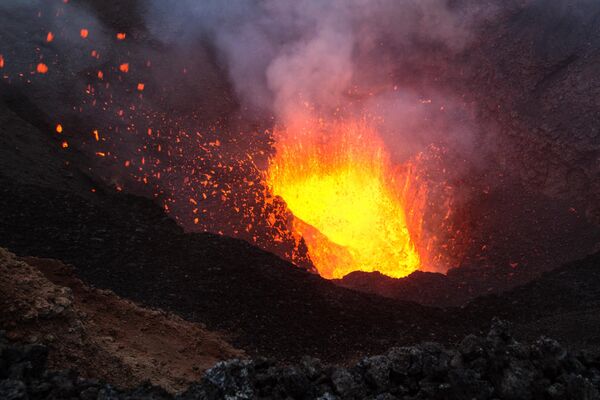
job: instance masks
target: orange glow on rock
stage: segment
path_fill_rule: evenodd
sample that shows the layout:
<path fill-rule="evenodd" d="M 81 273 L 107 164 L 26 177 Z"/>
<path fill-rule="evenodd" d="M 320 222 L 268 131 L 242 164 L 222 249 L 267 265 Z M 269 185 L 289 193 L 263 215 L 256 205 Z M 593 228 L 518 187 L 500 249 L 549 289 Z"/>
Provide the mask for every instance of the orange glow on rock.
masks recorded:
<path fill-rule="evenodd" d="M 86 39 L 88 37 L 89 33 L 88 29 L 87 29 L 84 28 L 80 30 L 80 34 L 81 38 Z"/>
<path fill-rule="evenodd" d="M 122 63 L 121 65 L 120 63 L 119 69 L 120 71 L 125 73 L 129 72 L 129 63 Z"/>
<path fill-rule="evenodd" d="M 47 42 L 49 43 L 53 41 L 54 39 L 54 34 L 52 32 L 48 32 L 47 34 L 46 41 Z"/>
<path fill-rule="evenodd" d="M 143 83 L 138 83 L 137 88 L 138 91 L 142 92 L 144 90 L 145 86 L 145 84 Z"/>
<path fill-rule="evenodd" d="M 4 68 L 5 63 L 4 58 L 1 54 L 0 56 L 0 68 Z"/>
<path fill-rule="evenodd" d="M 120 40 L 125 40 L 126 36 L 126 33 L 117 33 L 116 36 L 117 39 Z"/>

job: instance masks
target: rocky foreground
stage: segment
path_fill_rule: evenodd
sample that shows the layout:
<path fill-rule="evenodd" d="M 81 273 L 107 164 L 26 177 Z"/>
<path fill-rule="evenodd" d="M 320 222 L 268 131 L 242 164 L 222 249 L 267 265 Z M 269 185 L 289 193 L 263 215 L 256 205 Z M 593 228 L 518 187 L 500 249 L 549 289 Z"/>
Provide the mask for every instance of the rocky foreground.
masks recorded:
<path fill-rule="evenodd" d="M 71 369 L 79 371 L 83 376 L 96 378 L 119 387 L 134 387 L 148 381 L 171 392 L 181 391 L 200 379 L 205 371 L 220 361 L 243 357 L 243 353 L 233 348 L 216 332 L 209 331 L 200 324 L 195 324 L 160 310 L 143 308 L 106 290 L 101 290 L 87 286 L 73 274 L 72 268 L 56 260 L 29 258 L 20 258 L 0 247 L 0 329 L 5 330 L 6 337 L 13 341 L 40 344 L 47 347 L 47 368 L 52 370 Z"/>
<path fill-rule="evenodd" d="M 543 337 L 530 344 L 519 343 L 510 336 L 508 323 L 494 319 L 490 333 L 485 337 L 469 335 L 455 348 L 448 349 L 436 343 L 423 343 L 416 346 L 393 348 L 387 354 L 365 358 L 350 368 L 322 364 L 318 359 L 306 358 L 296 365 L 280 365 L 265 359 L 224 361 L 206 372 L 202 380 L 178 395 L 173 395 L 161 388 L 147 384 L 131 389 L 121 390 L 95 380 L 81 378 L 73 371 L 49 371 L 46 367 L 47 350 L 44 346 L 11 344 L 4 336 L 0 336 L 0 398 L 13 400 L 22 399 L 72 398 L 93 399 L 244 399 L 266 398 L 271 399 L 534 399 L 600 399 L 600 357 L 582 351 L 569 352 L 553 340 Z"/>

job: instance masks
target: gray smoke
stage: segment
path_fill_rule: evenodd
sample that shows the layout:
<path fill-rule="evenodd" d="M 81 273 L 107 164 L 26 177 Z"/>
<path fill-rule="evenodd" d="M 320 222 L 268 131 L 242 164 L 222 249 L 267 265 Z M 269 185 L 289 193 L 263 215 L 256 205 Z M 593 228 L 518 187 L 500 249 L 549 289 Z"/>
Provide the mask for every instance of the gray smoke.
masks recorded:
<path fill-rule="evenodd" d="M 368 113 L 383 120 L 381 131 L 395 158 L 404 159 L 439 139 L 469 147 L 473 128 L 466 120 L 469 110 L 463 109 L 453 94 L 436 87 L 435 82 L 419 83 L 409 75 L 432 59 L 432 54 L 448 58 L 464 49 L 470 42 L 480 24 L 495 15 L 496 8 L 482 2 L 466 5 L 458 5 L 446 0 L 395 1 L 391 0 L 317 1 L 313 0 L 218 1 L 172 1 L 155 0 L 147 12 L 147 25 L 155 36 L 169 45 L 190 51 L 190 43 L 201 37 L 215 46 L 238 96 L 250 112 L 266 113 L 285 125 L 310 114 L 327 117 L 337 112 Z"/>
<path fill-rule="evenodd" d="M 475 128 L 468 109 L 456 94 L 427 75 L 432 68 L 452 68 L 448 61 L 471 43 L 480 24 L 496 15 L 496 8 L 485 2 L 438 0 L 331 0 L 254 0 L 238 1 L 154 0 L 138 7 L 150 34 L 145 41 L 115 43 L 115 31 L 98 20 L 92 8 L 48 0 L 8 0 L 1 3 L 0 50 L 6 64 L 4 71 L 12 85 L 26 85 L 49 114 L 58 116 L 71 111 L 96 70 L 114 70 L 122 62 L 129 62 L 138 78 L 161 88 L 161 105 L 156 98 L 147 97 L 147 107 L 164 108 L 178 102 L 179 110 L 186 104 L 191 109 L 206 97 L 204 81 L 213 79 L 211 68 L 197 67 L 185 76 L 180 70 L 207 63 L 207 46 L 215 51 L 219 65 L 223 66 L 245 114 L 276 119 L 275 123 L 286 125 L 303 118 L 350 114 L 354 116 L 368 114 L 380 123 L 380 132 L 394 158 L 402 162 L 432 143 L 441 141 L 463 154 L 470 154 Z M 46 79 L 27 79 L 19 74 L 33 72 L 38 62 L 45 62 L 50 68 Z M 119 94 L 113 83 L 111 102 L 124 104 L 115 108 L 128 108 L 128 99 Z M 103 116 L 96 125 L 119 126 L 120 120 Z M 83 41 L 78 34 L 81 28 L 89 29 L 90 37 Z M 53 32 L 57 38 L 49 44 L 44 41 L 46 32 Z M 79 110 L 79 117 L 91 121 L 99 118 L 93 114 L 83 115 Z M 149 58 L 154 60 L 151 70 L 143 67 Z M 99 60 L 89 56 L 93 49 L 100 54 Z M 143 70 L 150 71 L 142 79 L 138 73 Z"/>

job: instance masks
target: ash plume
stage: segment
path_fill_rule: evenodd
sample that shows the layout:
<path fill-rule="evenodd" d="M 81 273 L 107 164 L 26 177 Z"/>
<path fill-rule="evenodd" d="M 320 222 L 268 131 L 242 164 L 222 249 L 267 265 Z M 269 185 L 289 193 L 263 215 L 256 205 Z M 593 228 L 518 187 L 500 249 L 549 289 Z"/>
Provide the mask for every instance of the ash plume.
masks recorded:
<path fill-rule="evenodd" d="M 72 118 L 74 127 L 119 133 L 119 160 L 132 159 L 139 148 L 146 145 L 143 135 L 120 135 L 134 124 L 136 131 L 150 119 L 170 121 L 163 129 L 194 131 L 207 115 L 226 114 L 239 103 L 242 119 L 260 122 L 266 128 L 272 123 L 289 125 L 302 118 L 350 114 L 368 114 L 380 122 L 379 130 L 393 158 L 401 163 L 434 142 L 443 142 L 465 157 L 471 158 L 476 128 L 471 107 L 461 102 L 460 93 L 434 78 L 451 60 L 471 43 L 480 25 L 496 15 L 497 7 L 486 2 L 362 0 L 321 2 L 309 0 L 297 1 L 154 1 L 147 3 L 130 2 L 135 13 L 143 15 L 143 21 L 128 30 L 142 40 L 115 42 L 116 28 L 100 20 L 93 1 L 73 2 L 33 0 L 23 1 L 2 1 L 1 53 L 5 61 L 4 81 L 27 92 L 53 123 Z M 97 103 L 110 104 L 110 112 L 98 112 L 97 108 L 80 106 L 93 100 L 82 95 L 89 85 L 107 83 L 111 86 L 96 86 L 93 96 Z M 147 88 L 144 99 L 130 112 L 137 82 L 145 82 Z M 217 82 L 222 69 L 227 75 L 236 97 L 230 100 L 226 93 L 230 89 Z M 125 179 L 118 168 L 104 166 L 105 175 L 115 182 Z M 35 67 L 40 61 L 50 66 L 46 76 L 35 76 Z M 122 62 L 132 66 L 130 74 L 119 74 L 118 67 Z M 80 40 L 81 28 L 89 30 L 90 38 Z M 50 43 L 43 39 L 51 31 L 57 38 Z M 219 119 L 212 117 L 204 126 L 213 124 Z M 225 95 L 210 92 L 215 87 Z M 105 76 L 99 81 L 96 77 L 100 72 Z M 96 58 L 90 56 L 91 51 L 100 55 Z"/>
<path fill-rule="evenodd" d="M 111 2 L 92 0 L 7 0 L 0 3 L 1 96 L 5 99 L 16 96 L 29 102 L 18 111 L 30 122 L 44 121 L 39 127 L 55 139 L 57 147 L 68 142 L 68 151 L 79 151 L 86 156 L 85 170 L 118 189 L 151 196 L 188 230 L 211 231 L 239 237 L 273 251 L 273 243 L 259 243 L 264 234 L 256 221 L 266 221 L 272 212 L 260 204 L 265 189 L 260 182 L 273 150 L 272 126 L 288 126 L 313 118 L 334 119 L 364 115 L 373 120 L 394 163 L 401 164 L 436 144 L 448 152 L 428 177 L 442 188 L 447 182 L 457 190 L 452 196 L 463 203 L 502 182 L 492 173 L 509 166 L 496 119 L 509 127 L 515 123 L 508 107 L 521 91 L 523 82 L 534 85 L 537 78 L 504 66 L 505 57 L 523 57 L 534 67 L 548 60 L 562 63 L 571 50 L 588 48 L 584 28 L 594 22 L 597 1 L 581 0 L 570 3 L 537 0 L 486 1 L 464 0 L 332 0 L 274 0 L 222 1 L 166 0 Z M 481 43 L 499 36 L 509 27 L 503 43 L 521 37 L 533 38 L 532 54 L 500 55 L 494 60 L 494 43 Z M 479 92 L 496 84 L 502 94 Z M 35 72 L 40 62 L 49 68 L 45 74 Z M 474 171 L 483 179 L 467 181 Z M 57 134 L 53 127 L 60 123 L 64 132 Z M 128 34 L 125 41 L 115 36 L 122 32 Z M 566 171 L 578 160 L 568 160 Z M 47 41 L 48 32 L 52 32 L 55 40 Z M 82 28 L 90 33 L 85 39 L 81 34 Z"/>
<path fill-rule="evenodd" d="M 440 124 L 447 128 L 453 116 L 441 115 L 426 109 L 448 107 L 465 115 L 467 110 L 457 110 L 456 99 L 433 82 L 422 83 L 422 66 L 440 62 L 459 52 L 469 44 L 478 26 L 495 15 L 496 7 L 483 3 L 461 5 L 445 0 L 412 1 L 364 0 L 319 2 L 311 1 L 242 1 L 228 2 L 210 1 L 198 2 L 190 0 L 174 2 L 154 1 L 147 14 L 147 25 L 154 35 L 171 46 L 187 48 L 200 37 L 211 42 L 226 65 L 230 79 L 241 102 L 249 111 L 275 117 L 279 123 L 288 124 L 308 113 L 329 116 L 340 110 L 368 112 L 391 122 L 383 127 L 414 125 L 416 120 L 422 121 L 418 129 L 384 130 L 384 136 L 401 160 L 441 136 Z M 444 136 L 455 138 L 460 145 L 469 143 L 472 127 L 465 126 L 460 129 L 444 129 Z M 410 120 L 398 125 L 398 117 L 409 116 Z M 428 107 L 422 104 L 430 104 L 431 96 L 435 97 L 435 105 Z"/>
<path fill-rule="evenodd" d="M 3 37 L 15 38 L 3 51 L 9 84 L 22 90 L 46 113 L 50 131 L 53 124 L 62 123 L 66 132 L 58 139 L 88 154 L 96 174 L 115 186 L 154 197 L 187 229 L 211 231 L 241 237 L 293 259 L 291 247 L 301 247 L 284 230 L 286 216 L 269 228 L 262 227 L 274 211 L 261 204 L 262 185 L 249 188 L 248 182 L 259 182 L 272 148 L 268 134 L 257 137 L 232 129 L 232 116 L 269 128 L 273 125 L 291 126 L 309 118 L 367 115 L 379 121 L 379 130 L 395 162 L 404 162 L 437 140 L 454 147 L 457 153 L 471 154 L 473 131 L 467 110 L 454 93 L 430 80 L 422 70 L 447 64 L 447 60 L 469 45 L 479 24 L 494 15 L 495 7 L 478 5 L 460 6 L 441 0 L 415 1 L 272 1 L 153 1 L 133 8 L 145 17 L 140 25 L 127 27 L 131 40 L 121 42 L 114 38 L 118 28 L 100 19 L 95 2 L 65 3 L 59 0 L 3 3 L 8 22 L 1 28 Z M 229 102 L 229 87 L 214 82 L 225 72 L 235 98 Z M 45 75 L 34 74 L 37 62 L 47 63 L 49 70 Z M 281 245 L 261 242 L 261 238 L 284 237 Z M 49 31 L 57 36 L 52 42 L 44 40 Z M 276 233 L 264 234 L 263 229 L 276 229 Z M 134 89 L 142 82 L 143 95 Z M 457 167 L 453 171 L 458 177 L 463 172 Z M 86 38 L 81 35 L 82 28 L 90 33 Z M 220 126 L 219 113 L 227 122 Z"/>

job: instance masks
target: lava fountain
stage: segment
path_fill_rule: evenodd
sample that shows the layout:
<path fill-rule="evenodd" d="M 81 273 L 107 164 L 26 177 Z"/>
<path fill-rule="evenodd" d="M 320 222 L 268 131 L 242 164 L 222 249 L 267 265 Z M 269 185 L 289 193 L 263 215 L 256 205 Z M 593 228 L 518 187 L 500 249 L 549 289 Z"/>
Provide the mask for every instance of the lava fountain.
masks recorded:
<path fill-rule="evenodd" d="M 340 278 L 353 271 L 377 271 L 392 277 L 404 277 L 420 268 L 421 258 L 411 234 L 418 234 L 418 218 L 414 218 L 415 207 L 408 207 L 407 193 L 415 193 L 410 188 L 410 178 L 406 168 L 393 168 L 383 143 L 373 126 L 363 119 L 354 121 L 320 122 L 274 131 L 276 153 L 270 161 L 267 180 L 273 194 L 282 198 L 294 216 L 292 229 L 302 235 L 308 249 L 310 257 L 321 276 L 328 278 Z"/>

